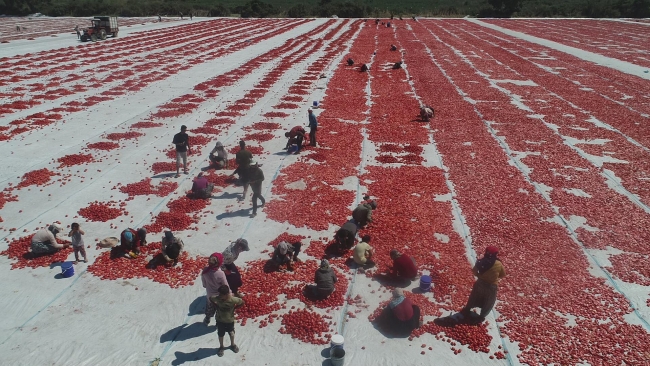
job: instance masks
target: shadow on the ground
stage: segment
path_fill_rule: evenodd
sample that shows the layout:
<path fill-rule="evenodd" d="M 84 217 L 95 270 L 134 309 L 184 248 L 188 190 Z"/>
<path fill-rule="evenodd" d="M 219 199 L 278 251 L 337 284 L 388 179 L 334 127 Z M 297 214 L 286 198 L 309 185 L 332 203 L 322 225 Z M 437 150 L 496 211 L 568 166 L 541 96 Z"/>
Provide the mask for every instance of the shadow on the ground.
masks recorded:
<path fill-rule="evenodd" d="M 197 322 L 190 325 L 186 324 L 176 327 L 168 331 L 160 336 L 160 343 L 165 343 L 171 341 L 183 341 L 194 338 L 203 336 L 216 330 L 216 326 L 207 326 L 202 322 Z"/>
<path fill-rule="evenodd" d="M 209 357 L 216 356 L 219 348 L 200 348 L 195 351 L 190 353 L 179 352 L 181 351 L 175 352 L 176 359 L 172 361 L 171 365 L 181 365 L 186 362 L 198 361 Z"/>
<path fill-rule="evenodd" d="M 190 316 L 204 314 L 206 301 L 206 296 L 203 295 L 198 297 L 189 305 L 188 316 Z"/>
<path fill-rule="evenodd" d="M 250 216 L 250 209 L 246 208 L 247 209 L 240 209 L 236 211 L 229 212 L 225 212 L 216 216 L 216 220 L 221 220 L 225 218 L 241 217 L 245 217 Z"/>

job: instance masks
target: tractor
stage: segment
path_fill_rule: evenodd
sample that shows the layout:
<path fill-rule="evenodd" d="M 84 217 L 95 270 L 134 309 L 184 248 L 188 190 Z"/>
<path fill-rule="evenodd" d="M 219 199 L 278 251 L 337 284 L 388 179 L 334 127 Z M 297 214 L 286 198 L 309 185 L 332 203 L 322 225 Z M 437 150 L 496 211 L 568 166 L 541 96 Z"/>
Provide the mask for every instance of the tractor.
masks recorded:
<path fill-rule="evenodd" d="M 117 17 L 100 16 L 91 19 L 92 25 L 91 27 L 83 30 L 83 34 L 81 36 L 81 41 L 83 42 L 90 41 L 96 42 L 98 39 L 105 40 L 109 34 L 113 37 L 117 37 L 118 33 L 118 24 Z"/>

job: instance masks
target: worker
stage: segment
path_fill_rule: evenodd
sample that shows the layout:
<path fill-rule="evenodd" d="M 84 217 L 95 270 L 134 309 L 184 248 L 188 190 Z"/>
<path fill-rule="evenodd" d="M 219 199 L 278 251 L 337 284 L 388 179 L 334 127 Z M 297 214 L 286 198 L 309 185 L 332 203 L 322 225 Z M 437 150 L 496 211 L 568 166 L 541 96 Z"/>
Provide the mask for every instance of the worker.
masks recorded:
<path fill-rule="evenodd" d="M 201 171 L 193 181 L 191 192 L 193 197 L 196 198 L 205 199 L 210 198 L 214 189 L 214 184 L 209 182 L 207 178 L 203 174 Z"/>
<path fill-rule="evenodd" d="M 393 297 L 388 304 L 384 326 L 389 333 L 400 336 L 404 336 L 408 335 L 414 330 L 421 326 L 420 317 L 420 310 L 418 306 L 413 304 L 410 299 L 405 296 L 402 288 L 395 288 L 393 291 Z"/>
<path fill-rule="evenodd" d="M 378 25 L 380 22 L 380 20 L 378 19 L 375 20 L 376 25 Z"/>
<path fill-rule="evenodd" d="M 393 51 L 397 51 L 397 47 L 393 44 L 391 44 L 390 50 Z"/>
<path fill-rule="evenodd" d="M 208 260 L 208 266 L 203 269 L 201 275 L 202 286 L 206 289 L 206 298 L 205 317 L 203 321 L 204 325 L 209 325 L 211 318 L 214 317 L 217 311 L 217 306 L 210 301 L 210 297 L 215 296 L 219 294 L 219 288 L 222 286 L 228 286 L 227 280 L 225 274 L 221 269 L 221 264 L 223 261 L 223 257 L 221 253 L 212 253 Z"/>
<path fill-rule="evenodd" d="M 234 263 L 238 258 L 239 254 L 244 251 L 249 251 L 249 246 L 247 240 L 241 238 L 233 242 L 222 252 L 223 260 L 222 269 L 225 273 L 228 284 L 233 293 L 238 297 L 242 297 L 238 290 L 243 284 L 239 270 Z"/>
<path fill-rule="evenodd" d="M 131 228 L 126 228 L 121 234 L 120 246 L 118 248 L 122 253 L 123 256 L 127 258 L 136 258 L 140 253 L 140 247 L 146 245 L 146 230 L 142 228 L 135 230 Z"/>
<path fill-rule="evenodd" d="M 316 137 L 317 130 L 318 126 L 318 122 L 314 113 L 312 109 L 310 107 L 308 110 L 308 125 L 310 128 L 309 136 L 310 142 L 309 146 L 315 147 L 317 146 Z"/>
<path fill-rule="evenodd" d="M 209 157 L 211 163 L 215 165 L 217 169 L 224 169 L 228 167 L 228 154 L 223 145 L 220 141 L 217 141 L 212 151 L 210 152 Z"/>
<path fill-rule="evenodd" d="M 354 64 L 354 60 L 352 58 L 348 58 L 347 61 L 348 66 L 352 66 Z"/>
<path fill-rule="evenodd" d="M 392 13 L 390 16 L 391 21 L 392 20 L 394 19 L 394 15 Z"/>
<path fill-rule="evenodd" d="M 498 283 L 500 279 L 505 277 L 506 273 L 503 264 L 498 258 L 498 248 L 494 246 L 490 246 L 486 248 L 485 253 L 482 259 L 478 260 L 472 270 L 477 279 L 474 284 L 467 303 L 461 312 L 464 318 L 468 318 L 470 322 L 477 324 L 483 322 L 494 306 L 496 301 L 498 288 Z M 470 310 L 475 307 L 481 308 L 479 317 L 471 316 L 476 314 Z"/>
<path fill-rule="evenodd" d="M 264 180 L 264 176 L 263 172 L 257 164 L 249 166 L 249 171 L 247 174 L 250 186 L 253 193 L 252 198 L 253 210 L 250 216 L 252 218 L 256 217 L 257 209 L 257 199 L 261 200 L 261 207 L 264 207 L 265 203 L 265 198 L 261 195 L 262 187 L 262 183 Z"/>
<path fill-rule="evenodd" d="M 189 137 L 186 132 L 187 128 L 184 124 L 181 127 L 181 132 L 174 135 L 172 143 L 175 145 L 176 153 L 176 169 L 177 167 L 176 177 L 180 176 L 179 172 L 181 159 L 183 161 L 184 173 L 188 175 L 187 162 L 187 156 L 190 152 L 190 148 Z"/>
<path fill-rule="evenodd" d="M 353 220 L 357 223 L 359 227 L 363 227 L 368 224 L 372 223 L 372 212 L 377 208 L 377 204 L 375 200 L 363 202 L 357 206 L 354 210 L 352 214 Z"/>
<path fill-rule="evenodd" d="M 362 64 L 362 66 L 360 68 L 360 72 L 367 72 L 369 69 L 367 65 L 366 64 Z"/>
<path fill-rule="evenodd" d="M 193 15 L 191 11 L 190 13 L 190 20 L 194 19 L 193 18 Z"/>
<path fill-rule="evenodd" d="M 423 121 L 427 122 L 432 118 L 434 117 L 434 109 L 428 105 L 425 105 L 420 108 L 420 116 Z"/>
<path fill-rule="evenodd" d="M 356 245 L 353 251 L 353 258 L 356 264 L 363 267 L 370 266 L 374 264 L 371 259 L 374 253 L 374 249 L 370 245 L 371 238 L 370 235 L 364 235 L 361 242 Z"/>
<path fill-rule="evenodd" d="M 158 16 L 158 22 L 161 22 L 162 20 L 161 16 L 159 14 Z"/>
<path fill-rule="evenodd" d="M 169 265 L 176 266 L 184 248 L 184 244 L 182 240 L 174 236 L 173 232 L 168 229 L 164 230 L 164 235 L 161 241 L 161 252 L 148 263 L 148 268 L 154 268 L 160 265 Z"/>
<path fill-rule="evenodd" d="M 414 21 L 418 21 L 417 20 L 415 16 L 412 16 L 412 18 Z"/>
<path fill-rule="evenodd" d="M 346 251 L 351 249 L 354 245 L 355 240 L 358 230 L 357 225 L 352 221 L 348 221 L 336 232 L 335 239 L 337 244 L 340 251 Z"/>
<path fill-rule="evenodd" d="M 327 259 L 322 259 L 319 267 L 315 273 L 315 281 L 314 279 L 316 285 L 311 287 L 313 295 L 318 299 L 324 299 L 330 296 L 335 290 L 335 283 L 337 282 L 337 278 Z"/>
<path fill-rule="evenodd" d="M 386 27 L 391 27 L 391 22 L 387 22 L 386 25 Z"/>
<path fill-rule="evenodd" d="M 247 175 L 253 156 L 251 152 L 246 149 L 246 143 L 241 139 L 239 143 L 240 149 L 236 154 L 236 162 L 238 165 L 237 169 L 230 175 L 233 176 L 237 173 L 239 176 L 240 181 L 244 188 L 243 195 L 237 200 L 243 201 L 246 197 L 249 184 Z"/>
<path fill-rule="evenodd" d="M 298 149 L 294 154 L 298 154 L 302 148 L 303 141 L 305 136 L 306 132 L 302 126 L 294 126 L 290 131 L 285 133 L 285 135 L 288 139 L 287 143 L 284 150 L 289 150 L 291 145 L 297 145 Z"/>
<path fill-rule="evenodd" d="M 81 37 L 81 33 L 78 25 L 76 25 L 74 29 L 75 30 L 79 40 Z"/>
<path fill-rule="evenodd" d="M 411 256 L 406 255 L 395 249 L 390 251 L 390 256 L 393 261 L 392 274 L 397 277 L 400 277 L 411 280 L 415 279 L 418 273 L 416 265 L 415 259 Z"/>
<path fill-rule="evenodd" d="M 401 69 L 402 67 L 402 61 L 398 61 L 400 62 L 395 62 L 393 65 L 393 70 Z"/>
<path fill-rule="evenodd" d="M 53 254 L 62 249 L 68 248 L 70 245 L 69 243 L 59 244 L 56 239 L 56 235 L 63 232 L 63 227 L 57 223 L 53 223 L 46 229 L 44 228 L 37 231 L 31 238 L 31 253 L 36 256 L 40 255 Z"/>
<path fill-rule="evenodd" d="M 276 247 L 273 254 L 271 261 L 271 265 L 276 269 L 280 269 L 283 271 L 287 271 L 281 268 L 281 266 L 286 265 L 287 270 L 294 270 L 293 263 L 299 261 L 298 255 L 300 252 L 301 246 L 301 242 L 296 242 L 292 244 L 282 241 Z"/>

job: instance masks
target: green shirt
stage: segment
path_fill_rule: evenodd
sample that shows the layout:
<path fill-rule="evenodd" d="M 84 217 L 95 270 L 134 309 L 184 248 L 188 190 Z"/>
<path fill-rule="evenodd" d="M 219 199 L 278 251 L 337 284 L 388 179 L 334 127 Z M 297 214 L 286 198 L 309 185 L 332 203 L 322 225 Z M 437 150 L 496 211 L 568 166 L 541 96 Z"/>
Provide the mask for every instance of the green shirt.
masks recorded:
<path fill-rule="evenodd" d="M 237 305 L 243 304 L 243 300 L 237 297 L 231 296 L 226 300 L 222 300 L 219 296 L 210 297 L 210 301 L 216 305 L 217 307 L 216 321 L 223 323 L 234 323 L 235 319 L 234 314 L 234 310 Z"/>

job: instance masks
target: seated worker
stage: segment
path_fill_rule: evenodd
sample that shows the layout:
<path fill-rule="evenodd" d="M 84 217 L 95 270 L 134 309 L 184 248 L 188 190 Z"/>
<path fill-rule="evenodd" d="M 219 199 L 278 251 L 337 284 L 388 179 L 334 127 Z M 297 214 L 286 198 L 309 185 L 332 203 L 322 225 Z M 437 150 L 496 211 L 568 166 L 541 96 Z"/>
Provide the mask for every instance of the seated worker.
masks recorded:
<path fill-rule="evenodd" d="M 416 265 L 415 260 L 412 256 L 408 256 L 394 249 L 390 251 L 390 256 L 393 261 L 393 274 L 398 277 L 402 277 L 408 279 L 414 279 L 418 274 Z"/>
<path fill-rule="evenodd" d="M 390 50 L 393 51 L 397 51 L 397 47 L 395 45 L 391 44 Z"/>
<path fill-rule="evenodd" d="M 398 61 L 400 62 L 396 62 L 393 66 L 392 69 L 401 69 L 402 67 L 403 62 L 402 61 Z"/>
<path fill-rule="evenodd" d="M 362 238 L 362 242 L 356 245 L 353 251 L 353 258 L 355 262 L 360 266 L 365 266 L 372 263 L 371 259 L 373 254 L 373 248 L 369 244 L 371 239 L 370 235 L 364 235 Z"/>
<path fill-rule="evenodd" d="M 354 64 L 354 60 L 352 58 L 348 58 L 347 61 L 348 66 L 352 66 Z"/>
<path fill-rule="evenodd" d="M 288 139 L 286 147 L 285 145 L 285 150 L 288 150 L 290 146 L 294 144 L 298 146 L 298 150 L 297 153 L 302 149 L 303 141 L 305 137 L 306 133 L 305 129 L 301 126 L 294 126 L 290 131 L 285 133 L 285 137 L 289 138 Z"/>
<path fill-rule="evenodd" d="M 312 291 L 314 295 L 319 299 L 324 299 L 330 296 L 334 292 L 335 288 L 335 283 L 337 282 L 337 278 L 333 270 L 326 259 L 322 259 L 319 267 L 315 273 L 315 281 L 314 279 L 316 285 L 312 287 Z"/>
<path fill-rule="evenodd" d="M 214 184 L 210 183 L 207 178 L 203 174 L 203 172 L 200 172 L 197 177 L 193 180 L 192 191 L 193 196 L 197 198 L 205 199 L 210 198 L 214 189 Z"/>
<path fill-rule="evenodd" d="M 301 246 L 301 242 L 296 242 L 291 245 L 284 241 L 282 241 L 276 247 L 271 260 L 271 264 L 279 269 L 281 265 L 286 265 L 288 270 L 293 270 L 293 261 L 299 261 L 298 256 L 300 252 Z"/>
<path fill-rule="evenodd" d="M 224 147 L 222 143 L 218 141 L 213 149 L 210 153 L 209 158 L 212 164 L 213 164 L 219 169 L 224 169 L 228 167 L 228 154 Z"/>
<path fill-rule="evenodd" d="M 387 313 L 385 326 L 390 333 L 398 335 L 408 335 L 415 329 L 420 328 L 420 310 L 418 306 L 413 304 L 404 294 L 404 291 L 400 288 L 395 288 L 393 291 L 393 297 L 386 310 L 391 309 Z"/>
<path fill-rule="evenodd" d="M 423 121 L 427 122 L 432 118 L 434 117 L 434 109 L 427 105 L 425 105 L 420 108 L 420 116 Z"/>
<path fill-rule="evenodd" d="M 38 255 L 53 254 L 64 248 L 70 247 L 70 243 L 60 244 L 56 241 L 56 235 L 63 232 L 63 228 L 59 223 L 54 223 L 46 229 L 40 229 L 34 234 L 31 240 L 31 253 L 34 255 Z"/>
<path fill-rule="evenodd" d="M 161 242 L 161 252 L 150 261 L 147 268 L 154 268 L 158 265 L 170 265 L 175 266 L 178 262 L 178 260 L 182 252 L 184 247 L 184 242 L 180 239 L 176 238 L 170 230 L 164 230 L 164 236 Z"/>
<path fill-rule="evenodd" d="M 128 258 L 136 258 L 140 253 L 140 246 L 146 245 L 146 231 L 143 227 L 137 230 L 130 228 L 124 230 L 121 234 L 120 245 L 118 248 L 122 251 L 124 256 Z"/>
<path fill-rule="evenodd" d="M 367 72 L 369 69 L 367 65 L 366 64 L 362 64 L 362 66 L 360 68 L 360 72 Z"/>
<path fill-rule="evenodd" d="M 364 202 L 358 205 L 354 210 L 352 214 L 353 220 L 360 226 L 358 227 L 363 227 L 372 222 L 372 212 L 377 208 L 377 204 L 375 200 L 368 202 Z"/>
<path fill-rule="evenodd" d="M 358 231 L 358 227 L 354 222 L 348 221 L 338 230 L 335 237 L 339 250 L 344 251 L 350 250 L 354 245 L 355 239 Z"/>

